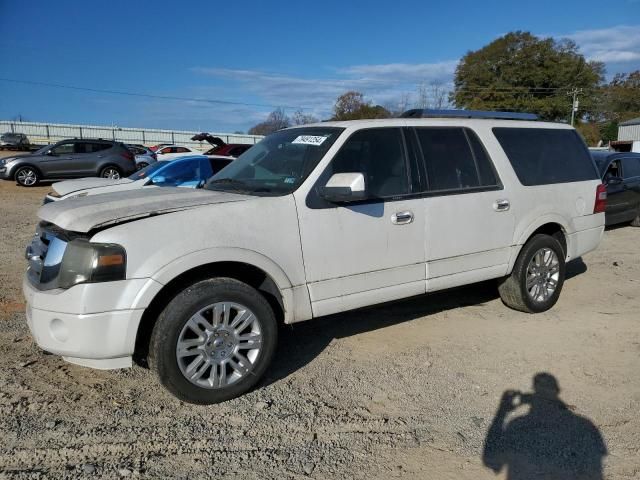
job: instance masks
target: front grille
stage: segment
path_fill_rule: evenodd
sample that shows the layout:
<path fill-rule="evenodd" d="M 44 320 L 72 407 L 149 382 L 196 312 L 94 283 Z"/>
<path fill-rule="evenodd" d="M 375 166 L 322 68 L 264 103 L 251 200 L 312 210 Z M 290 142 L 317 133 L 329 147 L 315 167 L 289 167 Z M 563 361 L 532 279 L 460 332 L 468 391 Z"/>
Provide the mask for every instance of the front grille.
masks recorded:
<path fill-rule="evenodd" d="M 67 244 L 67 240 L 55 235 L 50 231 L 39 228 L 37 233 L 33 238 L 31 243 L 26 248 L 25 256 L 28 262 L 29 266 L 27 273 L 29 281 L 37 288 L 41 290 L 56 288 L 56 281 L 59 273 L 62 260 Z"/>

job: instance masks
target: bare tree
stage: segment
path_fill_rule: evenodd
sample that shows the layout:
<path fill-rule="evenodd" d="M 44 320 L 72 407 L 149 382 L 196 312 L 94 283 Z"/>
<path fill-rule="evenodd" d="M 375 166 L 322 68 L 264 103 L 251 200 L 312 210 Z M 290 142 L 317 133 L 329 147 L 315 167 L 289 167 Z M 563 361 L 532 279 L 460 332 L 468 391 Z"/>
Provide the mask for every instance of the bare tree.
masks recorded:
<path fill-rule="evenodd" d="M 290 126 L 291 124 L 290 120 L 282 108 L 278 108 L 270 113 L 266 120 L 249 129 L 248 133 L 254 135 L 266 135 Z"/>
<path fill-rule="evenodd" d="M 302 110 L 298 109 L 294 114 L 290 122 L 294 125 L 302 125 L 319 122 L 318 118 L 310 114 L 305 114 Z"/>
<path fill-rule="evenodd" d="M 423 82 L 417 87 L 418 97 L 416 104 L 416 108 L 427 109 L 444 109 L 450 107 L 449 96 L 450 92 L 441 82 L 432 82 L 428 84 Z"/>

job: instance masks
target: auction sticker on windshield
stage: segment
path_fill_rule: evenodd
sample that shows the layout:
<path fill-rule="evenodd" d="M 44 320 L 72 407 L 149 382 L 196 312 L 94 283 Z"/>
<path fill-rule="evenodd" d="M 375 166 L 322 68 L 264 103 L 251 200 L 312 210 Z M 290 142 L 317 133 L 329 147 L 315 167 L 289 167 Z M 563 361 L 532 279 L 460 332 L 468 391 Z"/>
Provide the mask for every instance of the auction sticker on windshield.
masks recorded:
<path fill-rule="evenodd" d="M 318 146 L 322 144 L 322 143 L 329 137 L 324 136 L 300 135 L 290 143 L 295 144 L 302 144 Z"/>

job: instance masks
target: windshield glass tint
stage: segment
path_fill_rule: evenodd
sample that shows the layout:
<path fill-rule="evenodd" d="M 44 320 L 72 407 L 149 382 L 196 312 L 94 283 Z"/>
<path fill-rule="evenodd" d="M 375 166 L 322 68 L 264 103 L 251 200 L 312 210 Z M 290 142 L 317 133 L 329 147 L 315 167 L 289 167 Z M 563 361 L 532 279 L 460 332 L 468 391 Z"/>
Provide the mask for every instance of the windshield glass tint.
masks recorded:
<path fill-rule="evenodd" d="M 322 158 L 344 129 L 335 127 L 302 127 L 276 132 L 270 135 L 244 153 L 210 180 L 205 188 L 213 190 L 238 191 L 259 194 L 287 194 L 293 192 L 306 178 Z"/>
<path fill-rule="evenodd" d="M 139 180 L 144 178 L 148 178 L 152 173 L 162 168 L 168 164 L 168 162 L 164 162 L 158 161 L 160 162 L 155 162 L 139 170 L 133 174 L 128 177 L 129 179 L 134 180 Z"/>

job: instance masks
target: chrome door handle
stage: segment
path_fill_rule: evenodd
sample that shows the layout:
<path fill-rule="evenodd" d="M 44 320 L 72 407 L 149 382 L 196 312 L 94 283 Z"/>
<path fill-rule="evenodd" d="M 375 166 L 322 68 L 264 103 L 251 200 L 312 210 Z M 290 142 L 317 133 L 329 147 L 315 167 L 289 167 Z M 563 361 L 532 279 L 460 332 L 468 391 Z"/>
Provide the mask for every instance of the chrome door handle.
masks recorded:
<path fill-rule="evenodd" d="M 391 222 L 396 225 L 402 225 L 411 223 L 415 217 L 411 211 L 403 211 L 401 212 L 397 212 L 391 216 Z"/>
<path fill-rule="evenodd" d="M 505 211 L 509 210 L 510 206 L 510 204 L 509 200 L 505 199 L 500 199 L 495 201 L 493 206 L 494 210 L 499 212 L 501 211 Z"/>

